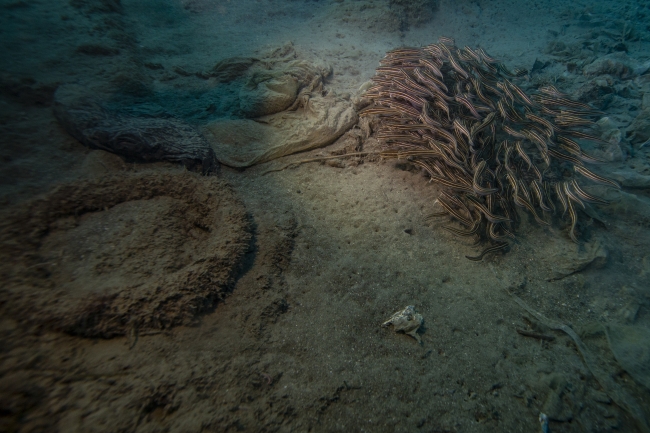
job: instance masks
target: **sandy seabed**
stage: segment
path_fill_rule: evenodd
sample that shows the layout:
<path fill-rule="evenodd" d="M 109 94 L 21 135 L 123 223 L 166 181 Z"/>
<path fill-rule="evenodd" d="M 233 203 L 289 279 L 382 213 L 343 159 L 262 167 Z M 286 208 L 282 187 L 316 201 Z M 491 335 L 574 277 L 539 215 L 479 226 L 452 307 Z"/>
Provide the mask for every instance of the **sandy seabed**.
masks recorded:
<path fill-rule="evenodd" d="M 64 2 L 2 0 L 1 119 L 2 287 L 0 291 L 0 431 L 123 432 L 196 431 L 541 432 L 539 413 L 549 416 L 551 432 L 649 431 L 650 289 L 649 175 L 650 75 L 644 67 L 650 55 L 649 2 L 473 1 L 408 2 L 390 1 L 343 1 L 74 0 Z M 464 257 L 482 249 L 458 239 L 429 217 L 440 189 L 407 163 L 358 157 L 300 164 L 269 173 L 292 162 L 358 150 L 375 151 L 379 145 L 356 126 L 328 146 L 241 170 L 222 166 L 218 176 L 204 177 L 171 163 L 134 163 L 107 152 L 88 149 L 65 132 L 53 115 L 53 94 L 61 84 L 109 83 L 127 87 L 137 80 L 178 101 L 174 107 L 199 124 L 224 105 L 207 97 L 216 85 L 200 75 L 226 57 L 254 57 L 262 50 L 286 46 L 327 61 L 334 72 L 322 83 L 325 91 L 353 101 L 388 49 L 425 45 L 442 36 L 454 37 L 459 46 L 480 46 L 509 66 L 528 68 L 535 83 L 550 83 L 607 113 L 602 132 L 613 146 L 596 150 L 611 161 L 598 168 L 603 173 L 615 173 L 624 190 L 606 193 L 613 203 L 582 216 L 580 246 L 569 241 L 564 225 L 545 229 L 525 219 L 510 250 L 473 263 Z M 424 317 L 421 342 L 380 325 L 408 304 Z M 591 65 L 618 52 L 618 63 L 607 71 Z M 574 330 L 580 342 L 552 325 L 559 322 Z"/>

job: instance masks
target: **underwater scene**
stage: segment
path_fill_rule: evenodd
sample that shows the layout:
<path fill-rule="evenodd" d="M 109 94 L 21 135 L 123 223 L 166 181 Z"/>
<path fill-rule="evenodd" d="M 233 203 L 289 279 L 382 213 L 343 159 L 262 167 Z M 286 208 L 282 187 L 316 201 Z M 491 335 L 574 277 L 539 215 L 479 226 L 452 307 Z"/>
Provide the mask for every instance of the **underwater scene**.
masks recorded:
<path fill-rule="evenodd" d="M 0 432 L 424 432 L 650 432 L 650 1 L 469 0 L 0 0 Z"/>

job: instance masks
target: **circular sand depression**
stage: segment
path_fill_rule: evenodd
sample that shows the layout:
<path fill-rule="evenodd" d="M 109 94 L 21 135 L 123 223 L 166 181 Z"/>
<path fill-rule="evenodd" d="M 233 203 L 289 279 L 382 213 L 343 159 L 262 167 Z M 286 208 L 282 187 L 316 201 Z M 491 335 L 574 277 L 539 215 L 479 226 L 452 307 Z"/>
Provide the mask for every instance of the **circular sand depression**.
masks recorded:
<path fill-rule="evenodd" d="M 185 172 L 123 175 L 59 186 L 47 195 L 12 210 L 2 223 L 2 288 L 5 314 L 20 320 L 41 323 L 49 328 L 83 336 L 108 338 L 136 330 L 162 329 L 195 321 L 201 313 L 209 309 L 229 291 L 243 255 L 248 248 L 250 237 L 245 208 L 225 182 L 215 177 L 203 177 Z"/>

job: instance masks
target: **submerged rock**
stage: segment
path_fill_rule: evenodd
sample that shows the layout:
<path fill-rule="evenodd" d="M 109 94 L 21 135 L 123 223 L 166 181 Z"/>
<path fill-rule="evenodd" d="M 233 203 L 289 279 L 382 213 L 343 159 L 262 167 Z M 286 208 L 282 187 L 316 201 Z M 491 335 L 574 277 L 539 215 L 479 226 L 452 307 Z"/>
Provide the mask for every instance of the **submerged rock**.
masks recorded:
<path fill-rule="evenodd" d="M 650 390 L 650 329 L 639 325 L 630 325 L 608 324 L 605 329 L 610 347 L 617 361 L 624 370 L 638 383 Z"/>
<path fill-rule="evenodd" d="M 630 136 L 630 140 L 632 143 L 639 144 L 646 142 L 650 139 L 650 108 L 644 108 L 637 116 L 627 130 Z"/>
<path fill-rule="evenodd" d="M 580 101 L 586 102 L 594 104 L 602 109 L 606 102 L 607 95 L 611 95 L 616 93 L 615 86 L 615 81 L 613 77 L 609 75 L 602 75 L 590 79 L 590 80 L 585 83 L 575 92 L 574 97 Z"/>
<path fill-rule="evenodd" d="M 606 249 L 600 240 L 596 240 L 580 245 L 562 239 L 554 240 L 555 245 L 547 250 L 545 257 L 541 258 L 540 262 L 546 265 L 549 273 L 548 280 L 550 281 L 559 280 L 589 268 L 599 268 L 604 266 L 607 260 L 608 255 Z"/>
<path fill-rule="evenodd" d="M 610 75 L 625 79 L 626 78 L 631 78 L 635 75 L 637 75 L 641 64 L 637 61 L 631 58 L 623 52 L 615 52 L 596 59 L 590 64 L 584 67 L 583 72 L 586 75 Z"/>
<path fill-rule="evenodd" d="M 650 188 L 650 176 L 641 174 L 633 170 L 629 169 L 623 169 L 611 173 L 611 178 L 617 181 L 623 186 L 629 188 Z"/>
<path fill-rule="evenodd" d="M 111 108 L 108 96 L 101 98 L 89 94 L 88 90 L 79 85 L 60 86 L 55 95 L 54 113 L 59 122 L 69 134 L 89 148 L 104 150 L 121 156 L 129 161 L 146 162 L 167 161 L 181 163 L 190 169 L 199 166 L 205 174 L 216 171 L 219 165 L 213 150 L 205 139 L 194 127 L 180 119 L 172 117 L 165 113 L 162 107 L 158 107 L 151 103 L 143 103 L 138 106 L 126 104 Z"/>
<path fill-rule="evenodd" d="M 600 149 L 595 152 L 596 155 L 608 161 L 614 162 L 615 161 L 625 161 L 626 155 L 621 146 L 621 142 L 623 138 L 623 134 L 614 121 L 613 121 L 608 117 L 602 117 L 597 123 L 601 132 L 601 138 L 610 144 L 600 146 Z"/>

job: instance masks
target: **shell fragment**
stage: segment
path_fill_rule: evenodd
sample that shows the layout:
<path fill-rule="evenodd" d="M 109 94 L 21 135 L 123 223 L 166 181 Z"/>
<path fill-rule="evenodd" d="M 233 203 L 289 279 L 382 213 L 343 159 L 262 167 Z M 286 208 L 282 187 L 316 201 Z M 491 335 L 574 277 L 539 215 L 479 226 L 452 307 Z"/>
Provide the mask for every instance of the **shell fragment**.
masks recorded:
<path fill-rule="evenodd" d="M 423 322 L 423 318 L 420 314 L 415 312 L 415 308 L 411 305 L 393 314 L 390 319 L 383 323 L 381 327 L 387 327 L 393 324 L 394 332 L 402 332 L 413 337 L 421 344 L 421 339 L 417 332 Z"/>

